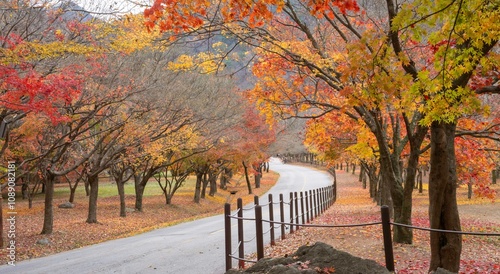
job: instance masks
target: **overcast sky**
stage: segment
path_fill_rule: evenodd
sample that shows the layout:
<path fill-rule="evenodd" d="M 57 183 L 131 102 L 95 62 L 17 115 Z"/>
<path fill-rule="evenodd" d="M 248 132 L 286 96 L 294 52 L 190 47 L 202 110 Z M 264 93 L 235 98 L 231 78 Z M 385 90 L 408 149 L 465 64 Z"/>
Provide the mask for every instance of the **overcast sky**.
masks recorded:
<path fill-rule="evenodd" d="M 142 13 L 146 7 L 152 4 L 153 0 L 52 0 L 53 3 L 58 4 L 58 3 L 71 1 L 77 4 L 86 10 L 95 13 L 105 15 L 109 15 L 118 14 L 120 15 L 130 13 Z"/>

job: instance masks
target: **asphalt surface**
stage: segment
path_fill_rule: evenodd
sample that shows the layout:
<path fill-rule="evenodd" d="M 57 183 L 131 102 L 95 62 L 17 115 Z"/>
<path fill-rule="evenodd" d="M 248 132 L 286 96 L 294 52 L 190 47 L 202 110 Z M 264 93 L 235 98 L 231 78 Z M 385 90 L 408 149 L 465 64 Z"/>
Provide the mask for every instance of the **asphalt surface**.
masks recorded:
<path fill-rule="evenodd" d="M 191 274 L 208 274 L 215 273 L 220 274 L 225 272 L 225 265 L 224 222 L 223 215 L 215 216 L 152 231 L 139 235 L 110 241 L 45 257 L 19 262 L 14 266 L 5 265 L 0 267 L 0 273 L 4 274 L 11 273 L 19 274 L 24 273 L 78 274 L 83 273 L 164 273 Z M 331 185 L 332 179 L 327 173 L 304 167 L 283 164 L 274 158 L 269 167 L 280 174 L 279 182 L 267 193 L 273 193 L 275 203 L 281 192 L 287 198 L 290 192 L 299 192 Z M 255 225 L 249 222 L 245 222 L 245 239 L 251 239 L 255 233 Z M 245 254 L 256 252 L 255 244 L 249 240 L 245 245 Z M 233 231 L 233 248 L 236 249 L 236 220 L 232 223 Z M 252 214 L 251 205 L 243 216 L 250 218 Z M 268 203 L 266 193 L 260 200 L 261 205 Z M 237 267 L 237 262 L 233 259 L 233 267 Z M 276 234 L 277 239 L 280 234 Z"/>

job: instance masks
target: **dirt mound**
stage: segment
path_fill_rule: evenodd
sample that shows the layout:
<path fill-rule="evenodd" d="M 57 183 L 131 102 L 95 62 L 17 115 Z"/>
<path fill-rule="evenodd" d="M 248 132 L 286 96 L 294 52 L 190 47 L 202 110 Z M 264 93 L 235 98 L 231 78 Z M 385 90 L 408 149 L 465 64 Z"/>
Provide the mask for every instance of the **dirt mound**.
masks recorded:
<path fill-rule="evenodd" d="M 260 260 L 253 266 L 245 270 L 229 270 L 225 274 L 248 273 L 271 274 L 319 273 L 354 274 L 375 274 L 390 273 L 386 268 L 371 260 L 359 258 L 342 251 L 336 250 L 331 246 L 321 242 L 318 242 L 310 246 L 302 246 L 291 256 L 279 258 L 265 258 Z"/>

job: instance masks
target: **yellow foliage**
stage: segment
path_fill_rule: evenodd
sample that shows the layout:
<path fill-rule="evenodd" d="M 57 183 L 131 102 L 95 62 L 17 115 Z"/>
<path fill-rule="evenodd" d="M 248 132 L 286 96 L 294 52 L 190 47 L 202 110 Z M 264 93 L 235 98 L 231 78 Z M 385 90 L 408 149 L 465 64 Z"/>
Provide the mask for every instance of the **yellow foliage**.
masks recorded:
<path fill-rule="evenodd" d="M 188 71 L 193 69 L 195 65 L 194 66 L 194 61 L 192 56 L 186 55 L 180 55 L 175 62 L 169 62 L 167 67 L 169 70 L 176 71 Z"/>
<path fill-rule="evenodd" d="M 128 15 L 121 19 L 109 23 L 105 22 L 99 25 L 97 34 L 98 39 L 103 40 L 109 49 L 115 51 L 129 54 L 135 51 L 150 47 L 159 47 L 155 44 L 155 40 L 161 35 L 157 28 L 148 31 L 148 29 L 144 26 L 145 22 L 145 17 L 139 14 L 137 15 Z"/>
<path fill-rule="evenodd" d="M 71 54 L 82 55 L 101 52 L 103 50 L 94 46 L 86 45 L 70 41 L 56 41 L 48 43 L 30 42 L 24 42 L 12 49 L 8 48 L 0 48 L 1 64 L 5 65 L 12 64 L 18 64 L 22 62 L 27 62 L 45 59 L 57 58 Z"/>
<path fill-rule="evenodd" d="M 220 56 L 209 53 L 202 52 L 194 56 L 186 55 L 185 54 L 181 55 L 173 62 L 169 62 L 167 68 L 173 71 L 193 71 L 197 70 L 202 73 L 212 73 L 216 71 L 218 67 L 218 63 L 217 61 Z"/>

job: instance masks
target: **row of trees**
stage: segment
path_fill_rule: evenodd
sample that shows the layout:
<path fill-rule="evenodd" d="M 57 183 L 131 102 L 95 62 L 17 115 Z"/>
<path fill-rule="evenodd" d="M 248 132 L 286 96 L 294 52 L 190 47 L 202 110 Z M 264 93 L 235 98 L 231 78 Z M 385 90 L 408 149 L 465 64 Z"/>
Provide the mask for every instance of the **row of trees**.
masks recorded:
<path fill-rule="evenodd" d="M 274 138 L 274 134 L 238 90 L 235 80 L 228 77 L 215 77 L 207 73 L 214 64 L 208 63 L 202 67 L 182 63 L 180 67 L 175 61 L 187 49 L 164 44 L 160 31 L 145 29 L 143 15 L 130 15 L 104 19 L 82 9 L 71 2 L 9 1 L 0 3 L 0 118 L 7 129 L 1 144 L 0 156 L 4 162 L 16 161 L 18 185 L 23 185 L 23 191 L 29 199 L 43 187 L 45 204 L 42 234 L 53 233 L 53 206 L 54 184 L 67 181 L 71 191 L 70 203 L 79 184 L 85 184 L 89 198 L 87 223 L 96 223 L 99 180 L 105 171 L 114 178 L 121 198 L 120 216 L 125 216 L 124 183 L 132 179 L 135 187 L 135 209 L 142 212 L 144 188 L 154 178 L 158 179 L 168 204 L 188 174 L 195 174 L 197 179 L 194 202 L 199 202 L 210 184 L 210 195 L 214 195 L 217 188 L 215 179 L 223 172 L 239 171 L 246 165 L 258 167 L 267 157 L 265 148 Z"/>
<path fill-rule="evenodd" d="M 498 145 L 499 137 L 498 102 L 489 94 L 499 93 L 498 78 L 498 42 L 500 9 L 497 1 L 481 0 L 466 1 L 454 0 L 431 1 L 423 0 L 400 2 L 391 0 L 379 1 L 331 0 L 311 1 L 277 0 L 255 1 L 228 0 L 222 5 L 200 0 L 176 1 L 157 0 L 145 13 L 150 29 L 156 25 L 179 41 L 194 39 L 212 39 L 217 35 L 231 37 L 247 47 L 253 48 L 254 57 L 249 64 L 257 80 L 248 93 L 271 122 L 275 118 L 308 118 L 306 141 L 312 151 L 322 155 L 325 161 L 335 161 L 349 147 L 344 156 L 362 160 L 364 165 L 379 171 L 384 188 L 388 189 L 394 210 L 394 222 L 411 225 L 412 197 L 416 173 L 422 158 L 430 163 L 429 208 L 431 228 L 447 230 L 461 230 L 456 200 L 457 177 L 479 180 L 481 174 L 467 159 L 474 158 L 489 173 L 492 161 L 497 159 Z M 430 271 L 441 267 L 456 273 L 460 269 L 461 235 L 431 232 L 431 250 Z M 394 241 L 402 243 L 411 243 L 413 238 L 411 229 L 399 227 L 394 230 Z M 228 47 L 228 52 L 220 58 L 227 58 L 235 47 Z"/>

